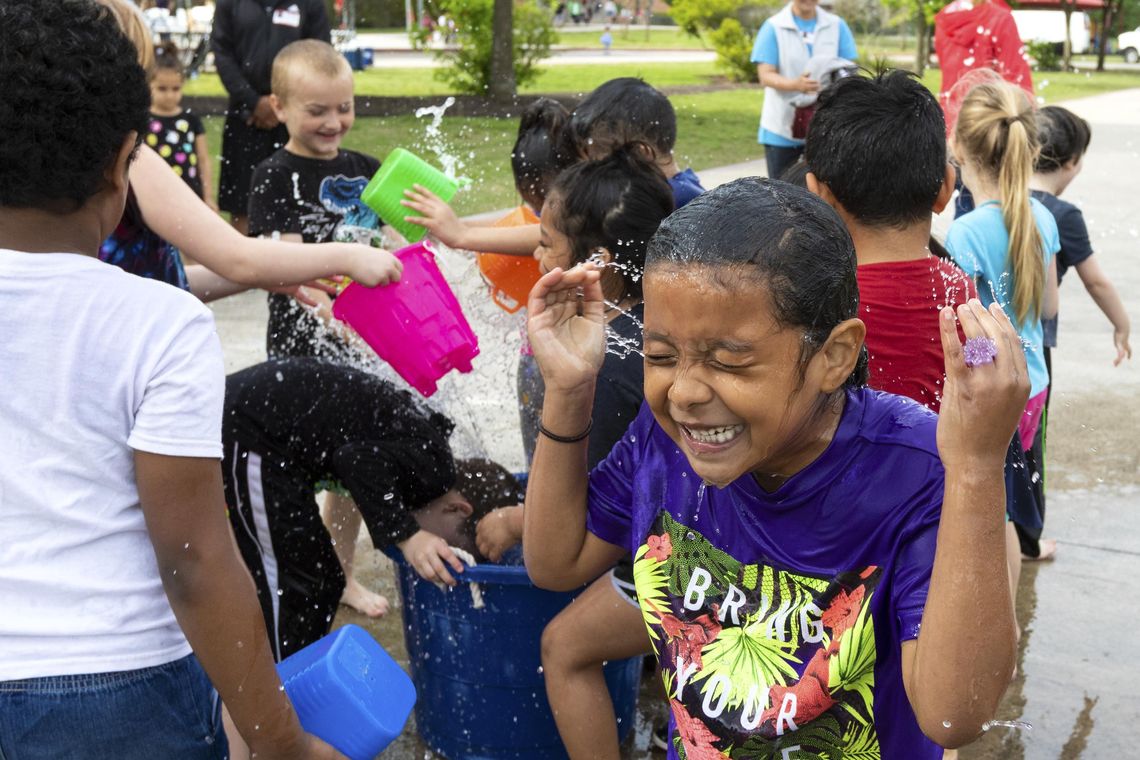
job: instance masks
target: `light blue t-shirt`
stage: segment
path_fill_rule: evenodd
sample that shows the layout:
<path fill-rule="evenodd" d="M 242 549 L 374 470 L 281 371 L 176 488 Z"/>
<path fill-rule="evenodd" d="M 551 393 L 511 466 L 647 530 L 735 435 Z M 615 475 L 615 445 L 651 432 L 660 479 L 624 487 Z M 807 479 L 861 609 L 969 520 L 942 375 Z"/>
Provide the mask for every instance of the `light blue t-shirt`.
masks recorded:
<path fill-rule="evenodd" d="M 1043 353 L 1043 331 L 1041 321 L 1030 313 L 1024 322 L 1018 322 L 1013 304 L 1014 283 L 1008 255 L 1009 239 L 999 203 L 991 201 L 956 219 L 949 229 L 946 240 L 946 247 L 955 261 L 965 272 L 976 280 L 980 301 L 987 306 L 997 301 L 1017 328 L 1025 349 L 1031 385 L 1031 396 L 1035 396 L 1048 388 L 1049 381 Z M 1060 248 L 1058 229 L 1054 218 L 1045 206 L 1035 199 L 1030 200 L 1032 212 L 1043 243 L 1044 264 L 1047 269 L 1051 260 Z"/>
<path fill-rule="evenodd" d="M 770 19 L 764 22 L 756 38 L 750 61 L 755 64 L 768 64 L 779 67 L 779 54 L 776 30 Z M 855 41 L 852 33 L 844 19 L 839 18 L 839 38 L 838 57 L 854 60 L 858 55 Z M 804 144 L 803 140 L 789 139 L 761 127 L 758 137 L 758 143 L 780 147 L 798 147 Z M 804 38 L 809 56 L 813 54 L 813 40 L 818 18 L 807 20 L 800 18 L 793 13 L 791 17 Z M 786 76 L 792 76 L 784 72 L 780 73 Z"/>

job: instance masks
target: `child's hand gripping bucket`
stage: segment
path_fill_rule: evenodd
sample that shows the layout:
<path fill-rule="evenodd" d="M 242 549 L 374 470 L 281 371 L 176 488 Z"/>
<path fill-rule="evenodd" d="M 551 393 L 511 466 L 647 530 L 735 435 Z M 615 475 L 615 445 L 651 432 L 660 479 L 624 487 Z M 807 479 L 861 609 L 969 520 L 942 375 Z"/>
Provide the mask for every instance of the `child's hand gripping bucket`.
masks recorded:
<path fill-rule="evenodd" d="M 347 625 L 293 654 L 277 666 L 278 673 L 304 730 L 319 737 L 353 760 L 372 760 L 400 734 L 416 701 L 416 692 L 410 678 L 366 631 L 354 625 Z"/>
<path fill-rule="evenodd" d="M 513 314 L 525 306 L 530 292 L 541 276 L 538 262 L 531 256 L 522 256 L 492 253 L 479 253 L 477 259 L 479 268 L 486 281 L 490 284 L 492 300 L 505 311 Z M 495 223 L 495 227 L 516 227 L 539 223 L 539 218 L 526 206 L 520 206 Z"/>
<path fill-rule="evenodd" d="M 362 201 L 376 212 L 384 222 L 391 225 L 411 243 L 421 240 L 427 232 L 422 226 L 405 221 L 405 217 L 416 213 L 401 204 L 406 190 L 412 189 L 415 183 L 425 187 L 446 202 L 451 200 L 458 188 L 458 183 L 415 155 L 400 147 L 391 151 L 361 194 Z"/>
<path fill-rule="evenodd" d="M 419 243 L 394 252 L 404 266 L 401 281 L 372 289 L 353 282 L 340 294 L 332 306 L 335 318 L 346 322 L 413 387 L 426 397 L 437 391 L 436 381 L 452 369 L 470 373 L 473 359 L 479 354 L 478 342 L 454 295 L 435 262 L 433 253 L 427 243 Z"/>

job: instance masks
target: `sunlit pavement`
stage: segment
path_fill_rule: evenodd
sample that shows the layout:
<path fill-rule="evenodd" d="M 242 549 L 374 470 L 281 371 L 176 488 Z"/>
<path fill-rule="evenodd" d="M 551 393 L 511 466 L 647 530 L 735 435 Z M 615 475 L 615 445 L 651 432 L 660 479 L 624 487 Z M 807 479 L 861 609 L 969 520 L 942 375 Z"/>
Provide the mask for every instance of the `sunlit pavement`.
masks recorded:
<path fill-rule="evenodd" d="M 1140 609 L 1133 590 L 1140 571 L 1140 455 L 1140 358 L 1114 369 L 1110 327 L 1071 271 L 1062 284 L 1060 346 L 1053 354 L 1054 390 L 1049 419 L 1049 497 L 1046 533 L 1060 542 L 1055 562 L 1025 566 L 1017 604 L 1023 632 L 1019 679 L 1010 687 L 999 718 L 1032 724 L 1032 730 L 994 729 L 960 754 L 961 760 L 1140 758 L 1140 672 L 1135 649 L 1140 640 Z M 1100 263 L 1120 291 L 1134 320 L 1140 283 L 1140 89 L 1087 98 L 1066 104 L 1093 124 L 1093 141 L 1082 172 L 1064 196 L 1083 209 Z M 482 352 L 471 385 L 470 426 L 477 428 L 487 453 L 513 469 L 521 466 L 514 379 L 518 342 L 513 319 L 484 308 L 473 268 L 456 254 L 445 261 L 481 337 Z M 222 301 L 214 307 L 229 372 L 264 359 L 265 294 L 251 293 Z M 338 621 L 366 624 L 396 657 L 403 657 L 402 633 L 395 615 L 376 624 L 342 608 Z M 371 551 L 362 536 L 359 563 L 363 581 L 393 594 L 389 561 Z M 708 186 L 762 171 L 763 161 L 700 171 Z M 425 751 L 408 735 L 383 755 L 392 760 L 421 760 Z M 647 732 L 642 729 L 632 757 L 646 756 Z M 448 389 L 445 384 L 440 395 L 458 396 L 464 386 Z M 940 218 L 935 230 L 944 230 L 948 220 Z"/>

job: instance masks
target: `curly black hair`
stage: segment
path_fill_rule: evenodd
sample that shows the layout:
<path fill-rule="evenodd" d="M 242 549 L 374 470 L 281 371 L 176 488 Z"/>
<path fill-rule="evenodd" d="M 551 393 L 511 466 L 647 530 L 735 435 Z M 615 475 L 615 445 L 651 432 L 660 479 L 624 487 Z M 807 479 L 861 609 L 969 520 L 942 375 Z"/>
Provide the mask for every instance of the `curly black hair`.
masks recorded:
<path fill-rule="evenodd" d="M 2 0 L 0 8 L 0 207 L 39 208 L 65 213 L 78 209 L 102 188 L 104 176 L 131 131 L 142 134 L 147 122 L 150 95 L 145 72 L 138 64 L 137 53 L 108 9 L 90 0 Z"/>

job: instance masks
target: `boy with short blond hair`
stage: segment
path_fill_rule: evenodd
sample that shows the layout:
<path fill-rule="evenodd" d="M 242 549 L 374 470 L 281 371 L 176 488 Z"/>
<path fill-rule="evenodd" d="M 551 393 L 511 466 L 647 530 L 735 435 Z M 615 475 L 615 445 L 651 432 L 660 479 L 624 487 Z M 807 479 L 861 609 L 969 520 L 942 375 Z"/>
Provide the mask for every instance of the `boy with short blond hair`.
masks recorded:
<path fill-rule="evenodd" d="M 342 148 L 341 143 L 355 121 L 352 71 L 346 60 L 328 43 L 316 40 L 300 40 L 285 47 L 273 62 L 271 102 L 279 120 L 288 127 L 289 141 L 254 170 L 249 209 L 250 235 L 278 235 L 283 239 L 313 243 L 344 241 L 368 243 L 377 237 L 381 221 L 359 196 L 381 164 L 375 157 Z M 353 357 L 342 341 L 330 337 L 319 319 L 285 295 L 271 294 L 267 346 L 269 357 L 314 356 L 343 360 Z"/>

